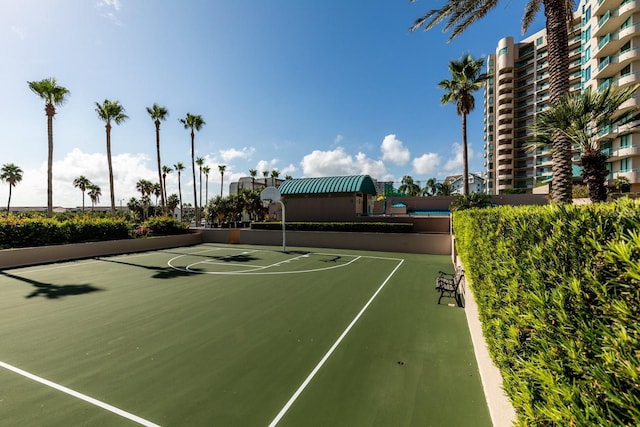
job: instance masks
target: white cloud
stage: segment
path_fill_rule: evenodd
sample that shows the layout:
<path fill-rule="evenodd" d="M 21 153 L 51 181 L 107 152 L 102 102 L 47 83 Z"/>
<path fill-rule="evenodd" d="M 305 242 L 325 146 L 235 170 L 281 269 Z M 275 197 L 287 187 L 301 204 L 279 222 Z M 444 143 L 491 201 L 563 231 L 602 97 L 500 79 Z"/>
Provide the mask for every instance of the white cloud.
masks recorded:
<path fill-rule="evenodd" d="M 120 0 L 100 0 L 97 4 L 98 7 L 111 7 L 117 11 L 121 10 L 121 4 Z"/>
<path fill-rule="evenodd" d="M 278 162 L 278 160 L 277 159 L 273 159 L 269 161 L 264 160 L 260 160 L 257 164 L 255 169 L 257 170 L 257 177 L 263 177 L 263 171 L 268 171 L 270 176 L 270 172 L 275 169 L 278 170 L 276 166 Z"/>
<path fill-rule="evenodd" d="M 310 177 L 327 176 L 335 176 L 359 174 L 368 174 L 375 178 L 388 174 L 383 161 L 368 158 L 365 154 L 359 153 L 354 157 L 346 153 L 342 147 L 339 147 L 334 150 L 328 151 L 315 150 L 311 153 L 304 156 L 301 162 L 302 169 L 304 176 Z"/>
<path fill-rule="evenodd" d="M 220 155 L 224 162 L 229 162 L 237 158 L 245 158 L 250 159 L 255 152 L 255 148 L 251 147 L 248 148 L 243 146 L 242 150 L 238 150 L 233 148 L 226 150 L 220 150 Z"/>
<path fill-rule="evenodd" d="M 106 153 L 85 153 L 77 148 L 70 152 L 62 159 L 53 163 L 53 205 L 67 207 L 82 206 L 82 192 L 73 186 L 73 180 L 82 174 L 101 188 L 102 195 L 100 199 L 100 205 L 110 205 L 110 199 Z M 140 197 L 135 188 L 136 182 L 141 179 L 147 179 L 153 182 L 157 182 L 157 169 L 147 167 L 150 158 L 143 154 L 131 154 L 127 153 L 112 156 L 114 179 L 114 185 L 116 204 L 119 205 L 121 200 L 124 205 L 132 197 Z M 24 170 L 23 179 L 13 190 L 11 206 L 47 206 L 47 165 L 44 161 L 39 168 Z M 0 200 L 7 200 L 8 194 L 8 187 L 1 186 L 0 191 Z M 85 204 L 90 206 L 90 201 L 85 197 Z"/>
<path fill-rule="evenodd" d="M 440 167 L 441 159 L 439 154 L 435 153 L 426 153 L 421 156 L 414 159 L 413 162 L 413 169 L 417 174 L 422 175 L 432 175 L 436 174 L 440 171 Z"/>
<path fill-rule="evenodd" d="M 333 146 L 336 146 L 340 144 L 344 138 L 343 139 L 343 135 L 339 134 L 335 137 L 333 144 Z"/>
<path fill-rule="evenodd" d="M 112 22 L 116 25 L 121 26 L 123 25 L 118 16 L 118 12 L 119 12 L 122 6 L 120 0 L 100 0 L 96 5 L 97 9 L 98 8 L 106 11 L 101 15 Z"/>
<path fill-rule="evenodd" d="M 12 32 L 16 34 L 21 40 L 24 40 L 25 38 L 25 34 L 22 28 L 15 26 L 11 26 L 10 28 Z"/>
<path fill-rule="evenodd" d="M 288 165 L 281 170 L 280 171 L 281 176 L 283 177 L 287 175 L 293 175 L 298 169 L 295 165 L 291 164 Z"/>
<path fill-rule="evenodd" d="M 445 164 L 443 169 L 448 172 L 462 173 L 463 165 L 463 148 L 462 144 L 458 143 L 452 143 L 452 156 Z M 474 153 L 469 143 L 468 148 L 468 159 L 473 159 Z"/>
<path fill-rule="evenodd" d="M 410 154 L 409 149 L 406 148 L 402 142 L 403 141 L 398 140 L 394 134 L 386 135 L 380 147 L 383 154 L 382 159 L 390 161 L 395 164 L 400 165 L 405 165 L 410 159 Z"/>

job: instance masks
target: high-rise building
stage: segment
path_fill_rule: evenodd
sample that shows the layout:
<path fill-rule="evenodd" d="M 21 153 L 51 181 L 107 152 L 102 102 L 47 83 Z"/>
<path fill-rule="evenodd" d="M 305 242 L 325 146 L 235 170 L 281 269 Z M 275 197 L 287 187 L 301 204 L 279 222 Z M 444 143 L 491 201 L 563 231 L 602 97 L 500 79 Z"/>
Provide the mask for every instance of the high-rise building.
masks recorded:
<path fill-rule="evenodd" d="M 497 194 L 520 189 L 530 192 L 534 188 L 549 182 L 552 177 L 552 160 L 550 146 L 531 148 L 529 126 L 534 122 L 536 114 L 549 106 L 549 74 L 546 30 L 542 30 L 517 43 L 510 37 L 501 38 L 494 54 L 488 56 L 488 71 L 492 77 L 486 82 L 484 96 L 484 152 L 488 194 Z M 579 91 L 591 86 L 593 90 L 601 90 L 612 83 L 622 88 L 640 82 L 640 0 L 582 0 L 574 14 L 574 20 L 569 31 L 569 59 L 570 91 Z M 622 176 L 630 181 L 632 191 L 640 191 L 640 127 L 637 122 L 627 123 L 598 130 L 601 149 L 608 155 L 609 183 Z M 573 153 L 575 178 L 580 179 L 579 154 L 577 150 Z M 620 107 L 626 109 L 640 105 L 640 94 Z"/>

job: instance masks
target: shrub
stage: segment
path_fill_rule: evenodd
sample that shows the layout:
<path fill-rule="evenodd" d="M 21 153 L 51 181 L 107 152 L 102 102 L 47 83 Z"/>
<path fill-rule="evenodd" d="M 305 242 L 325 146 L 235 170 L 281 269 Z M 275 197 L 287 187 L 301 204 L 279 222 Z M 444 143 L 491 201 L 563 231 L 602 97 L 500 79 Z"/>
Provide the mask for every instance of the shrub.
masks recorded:
<path fill-rule="evenodd" d="M 187 233 L 189 229 L 189 225 L 176 220 L 170 217 L 164 216 L 158 216 L 150 218 L 140 226 L 149 231 L 146 235 L 150 234 L 155 235 L 170 235 Z"/>
<path fill-rule="evenodd" d="M 454 199 L 452 202 L 450 207 L 451 211 L 463 210 L 473 208 L 482 208 L 492 206 L 492 198 L 490 195 L 482 193 L 471 193 L 467 195 L 456 194 Z"/>
<path fill-rule="evenodd" d="M 625 200 L 614 203 L 577 206 L 569 205 L 471 210 L 453 213 L 456 244 L 465 266 L 467 278 L 475 293 L 486 339 L 493 357 L 504 377 L 504 387 L 517 411 L 519 425 L 640 425 L 640 232 L 640 201 Z"/>

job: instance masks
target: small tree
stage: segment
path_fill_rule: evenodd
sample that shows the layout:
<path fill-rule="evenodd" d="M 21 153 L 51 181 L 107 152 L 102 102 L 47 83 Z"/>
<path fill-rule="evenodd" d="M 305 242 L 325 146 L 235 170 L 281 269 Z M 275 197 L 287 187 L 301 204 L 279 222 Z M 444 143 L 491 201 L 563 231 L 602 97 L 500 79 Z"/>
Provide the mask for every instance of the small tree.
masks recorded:
<path fill-rule="evenodd" d="M 9 184 L 9 193 L 7 205 L 7 211 L 10 215 L 10 205 L 12 194 L 12 188 L 23 179 L 23 172 L 21 168 L 12 163 L 8 164 L 4 164 L 0 171 L 0 180 Z"/>

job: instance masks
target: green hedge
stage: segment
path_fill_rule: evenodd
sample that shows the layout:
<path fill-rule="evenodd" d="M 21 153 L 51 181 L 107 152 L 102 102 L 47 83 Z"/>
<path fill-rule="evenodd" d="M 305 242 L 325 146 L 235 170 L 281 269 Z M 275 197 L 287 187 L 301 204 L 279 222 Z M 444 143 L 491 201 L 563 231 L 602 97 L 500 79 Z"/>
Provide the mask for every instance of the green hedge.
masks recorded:
<path fill-rule="evenodd" d="M 413 230 L 413 223 L 365 222 L 286 222 L 286 230 L 299 231 L 317 231 L 352 232 L 369 232 L 392 233 L 411 233 Z M 251 229 L 274 230 L 282 230 L 282 222 L 255 222 L 251 224 Z"/>
<path fill-rule="evenodd" d="M 141 225 L 142 228 L 149 231 L 149 234 L 158 236 L 159 235 L 171 235 L 188 233 L 189 228 L 189 224 L 178 221 L 170 217 L 164 216 L 156 216 L 150 218 Z"/>
<path fill-rule="evenodd" d="M 466 270 L 466 276 L 475 293 L 486 338 L 493 358 L 504 376 L 504 386 L 518 413 L 517 425 L 528 426 L 574 425 L 579 426 L 603 425 L 640 426 L 640 202 L 626 199 L 614 203 L 580 206 L 506 207 L 455 212 L 453 216 L 457 248 Z"/>
<path fill-rule="evenodd" d="M 5 216 L 0 218 L 0 249 L 16 247 L 27 247 L 106 240 L 130 238 L 128 223 L 122 219 L 94 218 L 79 216 L 66 220 L 60 221 L 54 219 L 39 217 L 31 217 Z"/>

